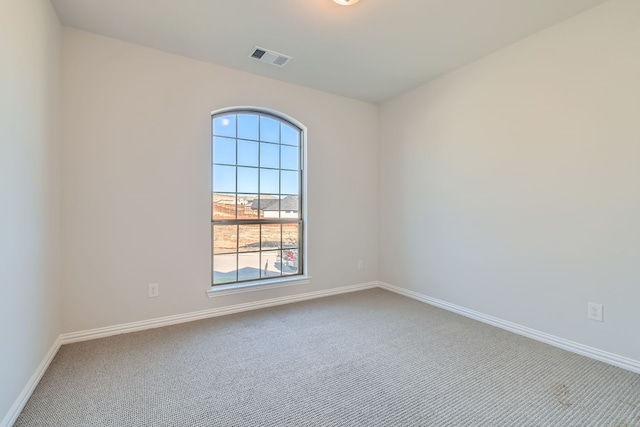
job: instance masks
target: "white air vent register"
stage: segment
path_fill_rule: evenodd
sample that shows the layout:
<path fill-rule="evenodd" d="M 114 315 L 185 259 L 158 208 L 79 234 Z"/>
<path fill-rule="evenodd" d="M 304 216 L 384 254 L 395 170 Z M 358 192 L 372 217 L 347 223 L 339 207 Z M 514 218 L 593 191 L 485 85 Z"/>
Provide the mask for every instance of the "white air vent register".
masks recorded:
<path fill-rule="evenodd" d="M 282 67 L 289 62 L 292 58 L 288 56 L 256 46 L 249 55 L 250 58 L 269 64 Z"/>

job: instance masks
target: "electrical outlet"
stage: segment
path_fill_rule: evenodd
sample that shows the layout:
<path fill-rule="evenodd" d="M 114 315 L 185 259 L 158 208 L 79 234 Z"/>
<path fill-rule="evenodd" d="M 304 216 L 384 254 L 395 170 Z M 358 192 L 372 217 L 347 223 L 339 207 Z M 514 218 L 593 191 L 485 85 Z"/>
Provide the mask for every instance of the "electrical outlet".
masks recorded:
<path fill-rule="evenodd" d="M 158 297 L 159 295 L 159 286 L 157 283 L 153 283 L 148 285 L 148 297 L 151 298 Z"/>
<path fill-rule="evenodd" d="M 596 321 L 603 322 L 603 306 L 604 305 L 590 302 L 588 304 L 588 319 Z"/>
<path fill-rule="evenodd" d="M 362 270 L 364 269 L 364 265 L 363 260 L 358 260 L 357 265 L 358 270 Z"/>

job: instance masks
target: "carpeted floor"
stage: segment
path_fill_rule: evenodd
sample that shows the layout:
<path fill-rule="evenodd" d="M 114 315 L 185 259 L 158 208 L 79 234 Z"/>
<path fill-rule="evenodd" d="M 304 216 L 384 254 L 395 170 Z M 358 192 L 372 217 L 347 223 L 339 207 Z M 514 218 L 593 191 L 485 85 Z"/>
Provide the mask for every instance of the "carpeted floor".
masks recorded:
<path fill-rule="evenodd" d="M 640 375 L 579 356 L 379 289 L 365 291 L 63 346 L 19 417 L 15 426 L 360 426 L 640 426 Z"/>

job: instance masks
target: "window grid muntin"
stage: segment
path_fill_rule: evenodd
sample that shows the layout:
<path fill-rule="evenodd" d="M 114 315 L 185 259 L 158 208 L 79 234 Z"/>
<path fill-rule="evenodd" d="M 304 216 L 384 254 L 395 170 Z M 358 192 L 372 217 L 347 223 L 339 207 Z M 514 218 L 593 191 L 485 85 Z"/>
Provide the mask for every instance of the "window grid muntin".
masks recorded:
<path fill-rule="evenodd" d="M 233 253 L 217 254 L 219 255 L 236 255 L 236 281 L 232 282 L 215 283 L 215 264 L 212 270 L 212 280 L 213 286 L 227 284 L 249 282 L 263 279 L 261 264 L 263 258 L 260 255 L 259 278 L 255 279 L 239 280 L 240 260 L 240 254 L 254 253 L 273 252 L 273 250 L 262 250 L 262 226 L 259 227 L 259 250 L 255 251 L 239 252 L 239 225 L 244 224 L 267 224 L 276 223 L 281 225 L 281 240 L 283 239 L 282 224 L 298 224 L 298 246 L 287 249 L 297 251 L 298 265 L 295 273 L 286 273 L 281 269 L 278 277 L 303 275 L 304 257 L 303 250 L 304 244 L 303 240 L 304 232 L 303 193 L 303 130 L 287 120 L 278 116 L 262 112 L 247 110 L 226 111 L 212 116 L 212 149 L 215 147 L 213 143 L 215 136 L 235 140 L 236 156 L 236 164 L 230 164 L 213 162 L 215 154 L 212 150 L 212 171 L 216 165 L 235 167 L 235 193 L 223 192 L 218 193 L 212 192 L 212 198 L 216 194 L 226 194 L 235 195 L 236 199 L 235 219 L 214 219 L 215 209 L 212 202 L 212 233 L 214 225 L 235 224 L 238 228 L 236 233 L 237 251 Z M 266 218 L 260 216 L 260 212 L 266 212 L 262 207 L 263 195 L 269 195 L 273 193 L 261 193 L 260 169 L 278 170 L 278 218 Z M 258 192 L 238 192 L 238 171 L 239 167 L 258 169 Z M 258 148 L 258 166 L 239 164 L 239 141 L 257 142 Z M 255 115 L 258 119 L 258 139 L 254 140 L 240 135 L 240 115 Z M 238 199 L 242 196 L 256 195 L 258 218 L 239 218 L 239 208 Z M 269 144 L 278 145 L 278 163 L 281 168 L 265 167 L 261 166 L 261 144 Z M 262 117 L 278 123 L 278 142 L 263 140 L 261 135 Z M 282 168 L 282 146 L 295 147 L 298 152 L 297 159 L 298 169 Z M 297 173 L 297 193 L 282 193 L 282 171 L 288 171 Z M 282 202 L 288 196 L 298 196 L 297 204 L 298 212 L 297 218 L 283 218 Z M 217 119 L 233 117 L 235 128 L 235 136 L 223 134 L 217 134 L 215 124 Z M 291 143 L 283 143 L 283 128 L 290 129 L 298 135 Z M 284 260 L 285 243 L 281 241 L 281 264 Z M 212 262 L 215 257 L 212 241 Z"/>

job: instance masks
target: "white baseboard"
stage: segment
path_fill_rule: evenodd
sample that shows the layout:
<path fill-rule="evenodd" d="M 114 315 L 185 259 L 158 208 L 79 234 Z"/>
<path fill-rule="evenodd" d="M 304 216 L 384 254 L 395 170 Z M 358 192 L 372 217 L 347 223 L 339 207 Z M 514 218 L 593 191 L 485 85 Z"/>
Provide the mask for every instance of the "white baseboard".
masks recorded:
<path fill-rule="evenodd" d="M 61 334 L 61 343 L 65 344 L 110 336 L 182 323 L 230 314 L 263 308 L 323 297 L 378 287 L 378 281 L 359 284 L 324 290 L 305 293 L 228 306 L 171 316 L 123 324 L 71 333 Z"/>
<path fill-rule="evenodd" d="M 45 357 L 31 377 L 14 403 L 0 423 L 0 427 L 9 427 L 14 424 L 33 392 L 35 388 L 44 374 L 61 346 L 61 340 L 59 336 L 54 342 Z"/>
<path fill-rule="evenodd" d="M 640 361 L 621 356 L 546 333 L 511 322 L 491 316 L 453 304 L 412 291 L 382 282 L 378 282 L 379 287 L 452 312 L 480 321 L 553 346 L 616 366 L 636 373 L 640 373 Z"/>

